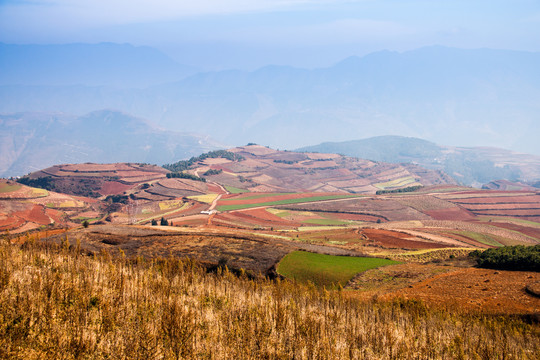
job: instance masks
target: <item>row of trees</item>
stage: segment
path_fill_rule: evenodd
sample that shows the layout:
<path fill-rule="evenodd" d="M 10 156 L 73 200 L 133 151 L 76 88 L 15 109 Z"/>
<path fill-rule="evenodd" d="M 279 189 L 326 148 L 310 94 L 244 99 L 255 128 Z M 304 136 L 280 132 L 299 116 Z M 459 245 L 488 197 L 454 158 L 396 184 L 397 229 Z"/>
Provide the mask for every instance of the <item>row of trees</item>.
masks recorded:
<path fill-rule="evenodd" d="M 198 181 L 206 182 L 206 179 L 187 173 L 183 172 L 170 172 L 172 173 L 167 173 L 166 176 L 168 178 L 180 178 L 193 180 Z"/>
<path fill-rule="evenodd" d="M 160 225 L 163 226 L 172 226 L 173 224 L 171 221 L 169 224 L 169 221 L 163 217 L 162 217 L 160 221 Z M 152 219 L 151 224 L 152 226 L 156 226 L 158 225 L 158 221 L 156 219 Z"/>
<path fill-rule="evenodd" d="M 208 158 L 223 158 L 227 159 L 231 161 L 241 161 L 245 159 L 244 157 L 238 154 L 224 150 L 218 150 L 214 151 L 211 151 L 200 155 L 196 157 L 193 157 L 188 160 L 182 160 L 172 164 L 166 164 L 162 167 L 173 172 L 178 172 L 187 170 L 194 164 L 200 161 L 202 161 Z"/>
<path fill-rule="evenodd" d="M 395 193 L 412 192 L 416 191 L 422 188 L 424 186 L 418 185 L 416 186 L 412 186 L 398 189 L 388 190 L 380 190 L 376 191 L 376 195 L 386 194 L 391 193 Z"/>

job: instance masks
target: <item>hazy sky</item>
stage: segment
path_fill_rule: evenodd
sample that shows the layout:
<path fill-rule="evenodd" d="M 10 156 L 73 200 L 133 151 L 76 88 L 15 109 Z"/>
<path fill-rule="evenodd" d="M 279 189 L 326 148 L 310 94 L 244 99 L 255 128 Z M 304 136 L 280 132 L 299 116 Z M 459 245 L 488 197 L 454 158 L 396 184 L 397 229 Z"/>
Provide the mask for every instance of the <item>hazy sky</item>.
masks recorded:
<path fill-rule="evenodd" d="M 35 43 L 40 44 L 86 42 L 115 42 L 154 46 L 163 50 L 181 62 L 209 69 L 233 67 L 252 68 L 271 63 L 313 67 L 329 65 L 349 55 L 361 55 L 383 49 L 402 51 L 434 44 L 466 48 L 483 47 L 540 51 L 540 1 L 536 0 L 210 0 L 22 0 L 0 0 L 0 41 L 7 43 Z"/>

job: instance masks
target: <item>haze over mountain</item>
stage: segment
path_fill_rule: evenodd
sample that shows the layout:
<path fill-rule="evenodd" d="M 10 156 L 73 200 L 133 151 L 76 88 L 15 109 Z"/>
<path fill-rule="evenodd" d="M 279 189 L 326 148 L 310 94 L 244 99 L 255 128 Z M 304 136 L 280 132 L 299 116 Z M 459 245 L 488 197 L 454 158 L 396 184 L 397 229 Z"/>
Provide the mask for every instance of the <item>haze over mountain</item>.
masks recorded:
<path fill-rule="evenodd" d="M 58 113 L 20 113 L 9 115 L 0 115 L 0 177 L 18 176 L 56 164 L 92 162 L 128 162 L 162 164 L 186 158 L 224 146 L 206 136 L 161 130 L 154 128 L 143 120 L 117 111 L 101 110 L 81 116 L 75 116 Z"/>
<path fill-rule="evenodd" d="M 492 181 L 502 179 L 535 183 L 540 180 L 540 156 L 518 153 L 499 148 L 477 147 L 472 148 L 443 146 L 422 139 L 397 136 L 382 136 L 365 139 L 341 142 L 328 142 L 301 148 L 297 151 L 329 153 L 336 153 L 378 161 L 394 163 L 415 163 L 427 168 L 441 170 L 450 175 L 458 182 L 465 185 L 480 186 Z"/>
<path fill-rule="evenodd" d="M 0 86 L 0 112 L 8 113 L 24 111 L 60 111 L 80 115 L 102 108 L 114 108 L 149 120 L 166 129 L 208 134 L 220 141 L 238 145 L 254 142 L 278 148 L 295 148 L 325 141 L 339 141 L 382 135 L 400 135 L 417 137 L 444 144 L 460 146 L 497 146 L 523 152 L 540 154 L 540 146 L 538 142 L 540 105 L 540 53 L 485 49 L 467 50 L 435 46 L 402 53 L 383 51 L 360 57 L 351 57 L 331 67 L 311 70 L 279 66 L 268 66 L 252 72 L 232 70 L 197 74 L 176 82 L 139 89 L 118 89 L 106 86 L 77 85 L 61 86 L 35 86 L 15 84 Z M 66 75 L 76 72 L 66 64 Z"/>
<path fill-rule="evenodd" d="M 79 43 L 75 44 L 57 45 L 5 44 L 0 42 L 0 85 L 72 85 L 83 84 L 88 86 L 143 87 L 182 79 L 197 72 L 195 68 L 179 64 L 161 52 L 151 47 L 109 43 L 89 44 Z"/>

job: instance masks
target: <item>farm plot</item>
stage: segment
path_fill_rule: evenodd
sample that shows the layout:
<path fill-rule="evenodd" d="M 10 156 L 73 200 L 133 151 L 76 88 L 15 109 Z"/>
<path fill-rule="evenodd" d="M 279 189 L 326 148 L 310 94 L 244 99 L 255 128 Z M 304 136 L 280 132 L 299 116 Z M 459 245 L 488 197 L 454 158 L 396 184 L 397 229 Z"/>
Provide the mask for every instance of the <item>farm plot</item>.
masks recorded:
<path fill-rule="evenodd" d="M 471 268 L 465 268 L 438 275 L 383 296 L 384 299 L 400 298 L 420 300 L 427 304 L 465 311 L 499 314 L 525 314 L 538 313 L 540 306 L 540 298 L 527 294 L 524 289 L 528 286 L 540 280 L 540 273 L 531 272 L 494 270 Z"/>
<path fill-rule="evenodd" d="M 422 221 L 423 225 L 428 228 L 438 228 L 444 231 L 451 230 L 465 231 L 471 233 L 484 234 L 492 236 L 492 238 L 503 245 L 526 245 L 537 244 L 539 241 L 533 237 L 524 234 L 520 232 L 507 229 L 501 227 L 493 226 L 490 224 L 484 224 L 477 222 L 449 221 L 433 220 Z"/>
<path fill-rule="evenodd" d="M 217 211 L 229 211 L 245 209 L 257 207 L 264 207 L 291 204 L 322 201 L 327 200 L 331 200 L 344 199 L 358 196 L 354 195 L 346 194 L 331 194 L 321 195 L 321 193 L 301 193 L 297 194 L 284 194 L 286 195 L 278 194 L 268 194 L 268 196 L 252 198 L 251 199 L 234 201 L 232 200 L 222 201 L 218 202 Z"/>
<path fill-rule="evenodd" d="M 337 201 L 333 202 L 324 202 L 313 204 L 307 204 L 280 206 L 280 208 L 302 211 L 315 211 L 351 214 L 357 214 L 371 216 L 384 221 L 398 221 L 431 219 L 430 217 L 414 209 L 391 199 L 371 198 L 357 198 Z"/>
<path fill-rule="evenodd" d="M 367 245 L 388 248 L 411 249 L 428 249 L 445 248 L 452 245 L 446 244 L 426 241 L 415 236 L 406 233 L 381 229 L 366 229 L 361 230 L 361 234 L 367 238 Z"/>
<path fill-rule="evenodd" d="M 415 186 L 419 185 L 421 186 L 422 184 L 418 182 L 411 176 L 406 176 L 408 177 L 404 177 L 384 182 L 382 182 L 374 184 L 375 187 L 380 190 L 390 190 L 404 187 L 409 186 Z"/>
<path fill-rule="evenodd" d="M 357 274 L 366 270 L 388 265 L 398 264 L 398 262 L 390 260 L 375 258 L 344 256 L 338 256 L 318 254 L 301 251 L 295 251 L 286 255 L 280 262 L 277 268 L 277 272 L 287 278 L 303 283 L 311 282 L 318 286 L 328 288 L 335 288 L 339 286 L 344 286 Z"/>

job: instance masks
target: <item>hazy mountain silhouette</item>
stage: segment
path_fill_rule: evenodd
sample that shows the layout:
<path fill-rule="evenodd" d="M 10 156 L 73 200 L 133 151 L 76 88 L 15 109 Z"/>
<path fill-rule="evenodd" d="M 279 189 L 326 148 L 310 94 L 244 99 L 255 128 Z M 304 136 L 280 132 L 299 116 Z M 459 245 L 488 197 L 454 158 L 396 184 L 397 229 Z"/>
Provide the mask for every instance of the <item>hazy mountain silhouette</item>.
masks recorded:
<path fill-rule="evenodd" d="M 459 182 L 465 185 L 480 186 L 495 180 L 504 179 L 514 181 L 522 181 L 533 184 L 540 180 L 540 156 L 518 153 L 499 148 L 477 147 L 458 147 L 442 146 L 422 139 L 397 136 L 382 136 L 365 139 L 341 142 L 328 142 L 301 148 L 297 151 L 329 153 L 335 153 L 378 161 L 394 163 L 415 163 L 427 168 L 441 170 L 450 175 Z"/>
<path fill-rule="evenodd" d="M 188 158 L 210 150 L 225 147 L 205 136 L 155 129 L 143 120 L 117 111 L 101 110 L 80 117 L 56 113 L 23 113 L 0 116 L 0 176 L 18 176 L 56 164 L 71 163 L 96 162 L 100 163 L 125 162 L 151 163 L 160 165 Z"/>
<path fill-rule="evenodd" d="M 151 47 L 136 47 L 129 44 L 117 44 L 109 43 L 87 44 L 45 45 L 17 45 L 0 43 L 0 85 L 87 85 L 91 86 L 108 85 L 118 87 L 141 87 L 179 80 L 197 72 L 194 68 L 179 64 L 164 54 Z"/>
<path fill-rule="evenodd" d="M 139 89 L 117 89 L 101 86 L 0 86 L 0 112 L 30 111 L 59 111 L 82 114 L 101 108 L 115 108 L 152 120 L 162 127 L 174 130 L 207 133 L 219 140 L 232 144 L 259 143 L 278 148 L 296 148 L 323 141 L 340 141 L 382 135 L 400 135 L 417 137 L 444 144 L 471 146 L 497 146 L 540 155 L 540 143 L 536 140 L 540 129 L 538 118 L 540 110 L 540 53 L 488 49 L 466 50 L 435 46 L 402 53 L 383 51 L 361 57 L 351 57 L 329 68 L 310 70 L 279 66 L 268 66 L 252 72 L 232 70 L 197 74 L 175 82 Z"/>

